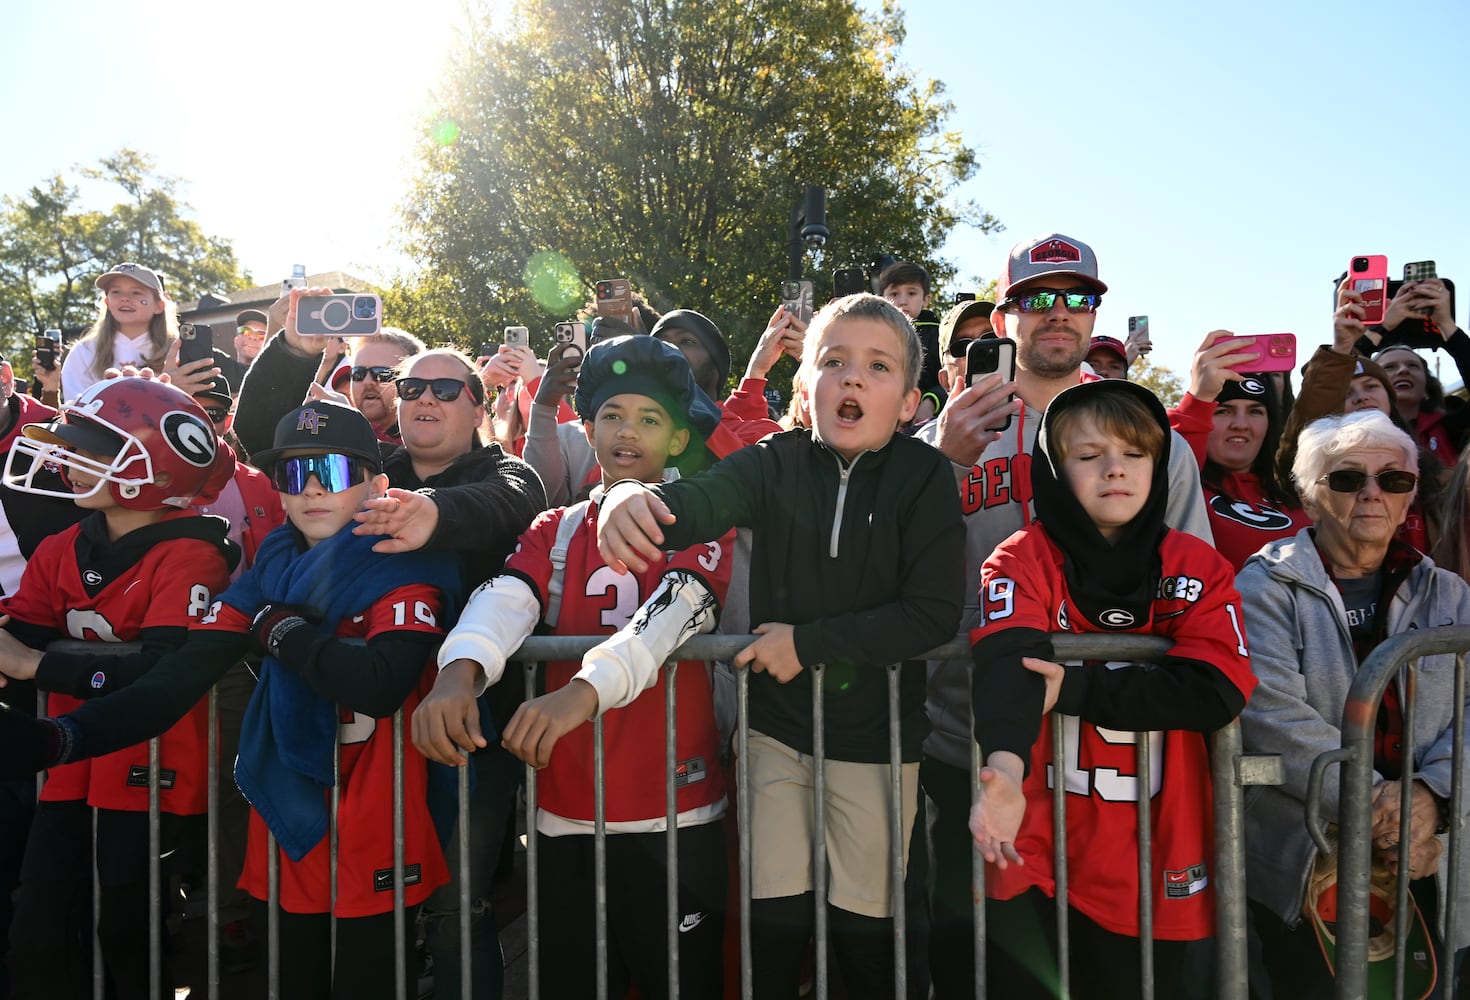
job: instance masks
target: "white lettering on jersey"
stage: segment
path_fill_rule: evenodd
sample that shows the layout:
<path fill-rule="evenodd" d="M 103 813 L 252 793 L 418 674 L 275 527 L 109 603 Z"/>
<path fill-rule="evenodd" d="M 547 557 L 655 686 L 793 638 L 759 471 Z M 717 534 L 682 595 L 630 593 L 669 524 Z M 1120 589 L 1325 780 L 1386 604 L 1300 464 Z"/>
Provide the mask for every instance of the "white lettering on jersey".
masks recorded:
<path fill-rule="evenodd" d="M 191 587 L 187 612 L 188 617 L 197 618 L 210 607 L 210 592 L 202 585 L 196 584 Z"/>
<path fill-rule="evenodd" d="M 422 601 L 415 601 L 413 605 L 413 622 L 431 627 L 437 627 L 436 617 L 428 604 Z M 392 605 L 394 616 L 394 625 L 402 627 L 408 624 L 408 601 L 399 601 Z"/>
<path fill-rule="evenodd" d="M 94 609 L 69 609 L 66 613 L 66 630 L 74 639 L 94 641 L 115 642 L 120 641 L 109 621 L 99 612 Z"/>
<path fill-rule="evenodd" d="M 631 574 L 620 575 L 604 565 L 592 573 L 586 583 L 585 596 L 589 598 L 603 597 L 609 594 L 614 594 L 614 602 L 612 606 L 603 610 L 600 618 L 602 626 L 616 630 L 623 628 L 630 620 L 640 605 L 638 580 Z"/>

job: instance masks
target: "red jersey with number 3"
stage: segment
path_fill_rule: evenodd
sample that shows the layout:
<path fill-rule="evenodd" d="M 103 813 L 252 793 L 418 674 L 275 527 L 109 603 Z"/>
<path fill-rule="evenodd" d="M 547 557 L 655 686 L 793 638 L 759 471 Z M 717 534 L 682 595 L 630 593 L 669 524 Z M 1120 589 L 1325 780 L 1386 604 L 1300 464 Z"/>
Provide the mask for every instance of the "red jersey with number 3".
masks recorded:
<path fill-rule="evenodd" d="M 556 633 L 567 635 L 611 635 L 628 623 L 668 570 L 683 569 L 701 578 L 722 604 L 728 588 L 734 531 L 715 541 L 668 554 L 665 562 L 640 573 L 617 574 L 603 562 L 596 545 L 597 504 L 588 503 L 583 522 L 569 542 L 563 580 L 563 594 Z M 633 822 L 666 817 L 665 774 L 666 718 L 662 679 L 630 704 L 603 714 L 605 761 L 605 814 L 608 822 Z M 676 792 L 678 812 L 718 803 L 724 795 L 709 669 L 700 661 L 680 661 L 676 675 Z M 590 721 L 561 738 L 548 766 L 538 772 L 538 805 L 554 815 L 573 820 L 593 822 L 593 727 Z M 564 508 L 542 513 L 524 533 L 504 569 L 529 583 L 545 608 L 552 571 L 551 553 Z M 549 692 L 568 684 L 582 665 L 575 661 L 553 661 L 547 665 L 546 688 Z"/>
<path fill-rule="evenodd" d="M 280 905 L 291 913 L 331 913 L 339 917 L 362 917 L 388 912 L 393 909 L 393 718 L 378 719 L 343 709 L 339 718 L 339 772 L 337 904 L 333 910 L 329 836 L 296 863 L 280 850 Z M 428 660 L 419 684 L 402 705 L 405 906 L 419 905 L 434 889 L 448 881 L 448 871 L 427 806 L 427 763 L 408 738 L 411 714 L 431 687 L 437 672 Z M 412 583 L 388 592 L 361 614 L 341 623 L 336 633 L 337 638 L 370 640 L 379 633 L 411 631 L 441 636 L 442 597 L 435 587 Z M 268 829 L 259 815 L 251 809 L 245 865 L 238 884 L 255 899 L 268 900 Z M 201 629 L 248 633 L 251 621 L 237 609 L 218 603 Z"/>
<path fill-rule="evenodd" d="M 1076 718 L 1050 713 L 1044 720 L 1023 786 L 1027 810 L 1014 846 L 1026 864 L 987 870 L 987 892 L 995 899 L 1010 899 L 1034 886 L 1055 894 L 1052 787 L 1060 772 L 1065 784 L 1069 904 L 1111 932 L 1135 937 L 1139 934 L 1137 836 L 1139 734 L 1103 728 Z M 1212 936 L 1214 926 L 1212 781 L 1203 733 L 1171 730 L 1148 734 L 1152 836 L 1154 937 L 1164 940 L 1194 940 Z M 1248 697 L 1254 686 L 1233 572 L 1227 561 L 1199 538 L 1171 529 L 1160 545 L 1163 572 L 1149 622 L 1129 632 L 1162 635 L 1174 641 L 1170 655 L 1215 664 Z M 1015 534 L 999 546 L 982 568 L 980 592 L 981 625 L 970 633 L 972 646 L 982 635 L 1016 626 L 1048 632 L 1097 632 L 1070 608 L 1061 552 L 1038 523 Z M 1053 726 L 1058 720 L 1063 728 L 1064 761 L 1053 761 Z"/>
<path fill-rule="evenodd" d="M 226 561 L 218 546 L 201 538 L 171 538 L 148 548 L 137 562 L 105 580 L 97 570 L 87 570 L 88 581 L 79 567 L 76 550 L 81 524 L 43 540 L 25 569 L 19 591 L 0 602 L 0 610 L 20 621 L 52 628 L 73 639 L 100 642 L 135 642 L 143 630 L 160 627 L 195 628 L 209 609 L 213 594 L 226 588 L 230 579 Z M 95 807 L 141 812 L 147 809 L 148 746 L 146 742 L 115 753 L 51 769 L 40 796 L 44 801 L 86 800 Z M 203 699 L 160 738 L 160 809 L 165 812 L 186 816 L 207 812 L 207 702 Z M 55 718 L 82 703 L 66 694 L 50 693 L 47 712 Z M 169 517 L 194 517 L 194 512 L 183 512 Z"/>

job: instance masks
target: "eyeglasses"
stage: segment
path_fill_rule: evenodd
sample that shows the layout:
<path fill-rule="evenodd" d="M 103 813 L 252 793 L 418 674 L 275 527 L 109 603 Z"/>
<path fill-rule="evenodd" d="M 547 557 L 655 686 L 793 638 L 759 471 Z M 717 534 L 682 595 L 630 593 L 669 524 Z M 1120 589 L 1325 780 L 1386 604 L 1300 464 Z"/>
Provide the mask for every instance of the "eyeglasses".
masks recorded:
<path fill-rule="evenodd" d="M 370 374 L 377 383 L 394 382 L 398 377 L 395 369 L 388 366 L 353 366 L 350 371 L 350 377 L 352 382 L 363 382 Z"/>
<path fill-rule="evenodd" d="M 217 424 L 222 423 L 227 419 L 230 414 L 229 408 L 224 407 L 204 407 L 205 412 L 213 423 Z"/>
<path fill-rule="evenodd" d="M 332 493 L 341 492 L 362 483 L 364 471 L 378 471 L 363 459 L 339 453 L 320 454 L 280 459 L 271 470 L 271 481 L 278 491 L 294 496 L 303 493 L 310 477 L 315 475 L 322 488 Z"/>
<path fill-rule="evenodd" d="M 1100 293 L 1053 289 L 1037 289 L 1006 300 L 1007 304 L 1015 304 L 1021 313 L 1046 312 L 1054 307 L 1059 296 L 1063 298 L 1065 308 L 1071 313 L 1089 313 L 1094 312 L 1102 297 Z"/>
<path fill-rule="evenodd" d="M 966 358 L 969 346 L 978 338 L 971 338 L 969 339 L 955 340 L 950 343 L 948 349 L 950 357 L 957 359 Z"/>
<path fill-rule="evenodd" d="M 452 402 L 457 400 L 467 385 L 464 381 L 450 377 L 428 379 L 416 377 L 402 377 L 396 383 L 400 400 L 412 401 L 421 397 L 426 389 L 432 390 L 433 397 L 442 402 Z M 472 396 L 478 405 L 479 398 L 472 392 Z"/>
<path fill-rule="evenodd" d="M 239 336 L 250 339 L 257 339 L 264 340 L 266 336 L 266 331 L 255 329 L 245 326 L 237 327 L 237 332 Z"/>
<path fill-rule="evenodd" d="M 1339 493 L 1357 493 L 1363 489 L 1370 478 L 1375 479 L 1384 493 L 1403 494 L 1411 492 L 1417 484 L 1418 476 L 1414 473 L 1404 470 L 1388 470 L 1372 475 L 1362 470 L 1348 469 L 1339 469 L 1321 477 L 1317 482 L 1325 482 L 1331 491 Z"/>

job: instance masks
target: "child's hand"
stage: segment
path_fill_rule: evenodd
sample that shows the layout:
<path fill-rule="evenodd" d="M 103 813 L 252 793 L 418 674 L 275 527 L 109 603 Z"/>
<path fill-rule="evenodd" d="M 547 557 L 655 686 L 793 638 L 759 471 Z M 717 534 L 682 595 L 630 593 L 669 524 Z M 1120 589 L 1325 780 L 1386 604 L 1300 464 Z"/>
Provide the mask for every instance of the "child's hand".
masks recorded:
<path fill-rule="evenodd" d="M 29 680 L 34 678 L 43 654 L 21 643 L 2 627 L 10 622 L 9 616 L 0 615 L 0 688 L 5 687 L 10 679 L 19 680 Z"/>
<path fill-rule="evenodd" d="M 1046 682 L 1046 693 L 1042 714 L 1044 715 L 1052 711 L 1058 699 L 1060 689 L 1065 673 L 1065 668 L 1057 663 L 1040 658 L 1030 657 L 1024 657 L 1021 662 L 1025 668 L 1043 676 Z"/>
<path fill-rule="evenodd" d="M 630 568 L 640 573 L 646 570 L 649 564 L 663 560 L 662 544 L 664 537 L 659 524 L 674 524 L 675 517 L 664 502 L 647 490 L 625 487 L 619 489 L 609 498 L 605 498 L 598 517 L 597 534 L 598 549 L 606 564 L 618 574 L 625 574 Z"/>
<path fill-rule="evenodd" d="M 802 671 L 803 666 L 797 656 L 794 644 L 794 626 L 783 623 L 764 623 L 752 630 L 759 638 L 736 655 L 733 663 L 737 668 L 746 667 L 759 672 L 766 672 L 781 683 L 787 683 Z"/>
<path fill-rule="evenodd" d="M 440 672 L 430 693 L 420 703 L 411 718 L 411 734 L 414 745 L 426 758 L 451 766 L 464 766 L 470 753 L 489 744 L 482 734 L 479 719 L 479 707 L 475 693 L 476 682 L 481 672 L 480 665 L 468 659 L 458 659 L 446 665 Z"/>
<path fill-rule="evenodd" d="M 383 497 L 373 498 L 364 502 L 364 509 L 353 516 L 358 524 L 352 531 L 358 535 L 383 535 L 390 536 L 372 546 L 375 552 L 394 553 L 413 551 L 423 548 L 432 536 L 437 527 L 439 516 L 437 504 L 432 497 L 418 492 L 392 488 Z"/>
<path fill-rule="evenodd" d="M 598 707 L 598 696 L 595 688 L 588 682 L 575 677 L 569 684 L 557 690 L 523 703 L 516 711 L 502 735 L 502 745 L 515 757 L 538 768 L 547 766 L 554 747 L 561 738 L 593 717 Z"/>
<path fill-rule="evenodd" d="M 536 404 L 556 407 L 562 398 L 575 393 L 582 357 L 576 354 L 563 360 L 564 348 L 568 345 L 558 344 L 550 352 L 549 365 L 537 388 L 534 400 Z"/>
<path fill-rule="evenodd" d="M 1004 870 L 1011 862 L 1023 867 L 1024 863 L 1015 848 L 1015 839 L 1024 817 L 1026 804 L 1022 784 L 1023 763 L 1014 753 L 1000 751 L 989 756 L 990 764 L 979 772 L 980 783 L 970 817 L 970 831 L 986 862 Z"/>

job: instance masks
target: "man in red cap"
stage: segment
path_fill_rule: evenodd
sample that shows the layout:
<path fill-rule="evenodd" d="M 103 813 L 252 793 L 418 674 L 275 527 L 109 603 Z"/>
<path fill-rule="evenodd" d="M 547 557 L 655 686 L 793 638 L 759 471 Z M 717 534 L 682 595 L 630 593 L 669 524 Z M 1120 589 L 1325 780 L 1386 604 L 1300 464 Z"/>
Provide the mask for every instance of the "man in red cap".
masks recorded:
<path fill-rule="evenodd" d="M 1128 379 L 1128 363 L 1124 344 L 1114 337 L 1103 335 L 1092 336 L 1086 361 L 1096 375 L 1108 379 Z"/>

